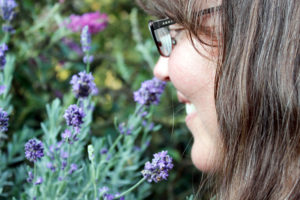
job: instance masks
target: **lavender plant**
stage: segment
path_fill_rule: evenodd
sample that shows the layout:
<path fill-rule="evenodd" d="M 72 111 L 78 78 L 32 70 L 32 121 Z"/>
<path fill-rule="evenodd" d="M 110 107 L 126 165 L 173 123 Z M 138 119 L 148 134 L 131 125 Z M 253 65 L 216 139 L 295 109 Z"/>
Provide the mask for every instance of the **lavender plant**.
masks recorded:
<path fill-rule="evenodd" d="M 10 165 L 15 163 L 19 161 L 19 159 L 16 155 L 19 151 L 21 149 L 15 148 L 15 151 L 11 151 L 7 154 L 3 153 L 2 149 L 4 145 L 4 140 L 6 140 L 8 136 L 4 133 L 8 131 L 9 120 L 9 116 L 12 111 L 12 107 L 10 104 L 12 96 L 9 93 L 11 87 L 11 83 L 13 78 L 14 68 L 15 56 L 11 54 L 8 54 L 9 50 L 8 44 L 9 40 L 9 34 L 13 33 L 14 31 L 10 24 L 13 19 L 15 15 L 14 9 L 17 5 L 14 0 L 0 0 L 0 15 L 5 22 L 2 26 L 2 30 L 6 33 L 3 38 L 0 38 L 0 56 L 0 164 L 0 196 L 7 196 L 7 192 L 3 192 L 3 188 L 11 185 L 9 179 L 13 174 L 11 170 L 7 170 Z M 7 143 L 7 148 L 11 147 L 11 143 Z"/>
<path fill-rule="evenodd" d="M 152 136 L 155 137 L 151 147 L 151 151 L 157 147 L 166 131 L 162 131 L 154 136 L 150 132 L 159 130 L 161 122 L 168 125 L 174 122 L 169 118 L 152 116 L 153 111 L 164 112 L 165 101 L 159 105 L 162 89 L 145 86 L 135 92 L 137 107 L 132 111 L 132 103 L 128 103 L 128 99 L 132 96 L 131 89 L 139 87 L 140 82 L 147 79 L 153 62 L 153 41 L 142 39 L 137 22 L 142 22 L 147 20 L 137 16 L 136 8 L 127 16 L 128 10 L 120 12 L 121 8 L 117 8 L 112 12 L 107 9 L 112 3 L 108 2 L 101 9 L 111 12 L 109 16 L 112 27 L 98 35 L 96 44 L 91 42 L 92 34 L 97 34 L 107 26 L 108 15 L 97 13 L 87 13 L 83 15 L 73 15 L 66 20 L 64 13 L 74 12 L 78 13 L 90 8 L 82 1 L 75 1 L 70 10 L 71 4 L 62 1 L 52 4 L 48 1 L 36 2 L 32 0 L 17 1 L 21 8 L 11 7 L 11 20 L 4 20 L 0 9 L 0 23 L 3 22 L 0 38 L 0 44 L 7 44 L 2 49 L 1 60 L 5 64 L 1 73 L 0 95 L 1 107 L 9 119 L 8 132 L 2 132 L 0 151 L 0 199 L 68 199 L 145 199 L 156 188 L 164 189 L 161 183 L 155 185 L 155 180 L 164 180 L 165 174 L 158 175 L 165 170 L 145 166 Z M 25 154 L 25 144 L 32 139 L 43 144 L 43 157 L 37 158 L 35 162 L 26 159 L 27 155 L 34 155 L 33 147 Z M 127 39 L 131 35 L 129 27 L 126 23 L 130 18 L 132 35 L 137 45 Z M 86 51 L 78 45 L 82 39 L 89 45 Z M 175 185 L 173 173 L 168 188 L 173 191 Z M 171 143 L 167 150 L 178 161 Z M 154 177 L 150 185 L 145 176 Z M 118 81 L 121 86 L 109 87 Z M 81 32 L 83 37 L 77 37 L 76 32 Z M 98 91 L 96 84 L 104 88 Z M 112 115 L 119 116 L 113 122 Z M 44 110 L 45 102 L 50 102 Z M 14 66 L 18 67 L 14 74 Z M 136 66 L 140 67 L 137 74 Z M 6 3 L 10 0 L 0 0 Z M 69 91 L 65 92 L 67 84 Z M 154 82 L 152 79 L 145 82 Z M 40 124 L 41 118 L 45 120 Z M 16 10 L 21 13 L 16 15 Z M 51 102 L 54 97 L 59 97 Z M 152 193 L 152 197 L 158 195 Z"/>
<path fill-rule="evenodd" d="M 1 108 L 0 109 L 0 132 L 2 133 L 7 131 L 8 127 L 8 120 L 9 120 L 7 112 L 5 111 Z"/>
<path fill-rule="evenodd" d="M 2 30 L 5 32 L 12 33 L 16 32 L 10 24 L 14 17 L 15 17 L 15 13 L 14 9 L 16 8 L 18 4 L 14 1 L 16 0 L 0 0 L 0 14 L 2 18 L 6 23 L 2 25 Z"/>
<path fill-rule="evenodd" d="M 145 81 L 140 89 L 133 94 L 137 103 L 135 111 L 131 114 L 126 122 L 119 122 L 115 119 L 116 136 L 110 135 L 98 138 L 90 134 L 94 103 L 91 97 L 98 93 L 92 74 L 89 72 L 92 59 L 83 59 L 86 64 L 86 69 L 73 76 L 70 82 L 73 94 L 76 100 L 75 104 L 62 106 L 58 99 L 54 100 L 51 105 L 46 105 L 48 120 L 41 124 L 43 132 L 42 142 L 35 139 L 29 140 L 25 145 L 25 155 L 28 160 L 34 162 L 34 173 L 29 167 L 27 175 L 28 187 L 23 195 L 24 198 L 37 199 L 122 199 L 143 199 L 149 195 L 149 184 L 142 184 L 147 180 L 157 182 L 167 178 L 169 172 L 173 167 L 172 160 L 166 151 L 155 154 L 151 163 L 147 162 L 141 174 L 140 169 L 146 161 L 143 157 L 143 153 L 147 148 L 151 139 L 150 132 L 153 128 L 158 128 L 159 126 L 149 128 L 150 106 L 158 104 L 166 83 L 156 79 Z M 91 35 L 89 31 L 89 26 L 84 26 L 81 32 L 81 43 L 85 58 L 90 58 L 91 40 Z M 138 191 L 133 193 L 137 187 Z"/>

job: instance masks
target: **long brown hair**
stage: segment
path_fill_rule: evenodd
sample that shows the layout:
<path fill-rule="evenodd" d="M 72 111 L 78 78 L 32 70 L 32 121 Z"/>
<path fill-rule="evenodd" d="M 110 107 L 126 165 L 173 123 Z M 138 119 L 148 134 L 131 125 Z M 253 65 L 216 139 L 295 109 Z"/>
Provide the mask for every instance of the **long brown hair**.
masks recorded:
<path fill-rule="evenodd" d="M 220 61 L 215 80 L 215 98 L 219 127 L 224 142 L 224 157 L 218 173 L 215 180 L 217 199 L 226 200 L 261 200 L 300 199 L 300 64 L 300 0 L 223 0 L 221 10 L 219 14 L 221 21 L 221 37 L 218 44 Z M 140 6 L 150 14 L 159 17 L 169 17 L 182 25 L 201 41 L 201 30 L 205 30 L 201 24 L 201 19 L 197 14 L 203 6 L 200 0 L 138 0 Z"/>

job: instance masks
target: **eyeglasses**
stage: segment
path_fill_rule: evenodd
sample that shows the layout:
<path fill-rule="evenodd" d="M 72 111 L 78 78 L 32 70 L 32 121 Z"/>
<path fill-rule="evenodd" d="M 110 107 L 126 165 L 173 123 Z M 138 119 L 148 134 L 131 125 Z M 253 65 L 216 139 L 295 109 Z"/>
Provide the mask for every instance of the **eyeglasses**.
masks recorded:
<path fill-rule="evenodd" d="M 164 57 L 169 57 L 171 53 L 173 48 L 176 44 L 176 39 L 171 37 L 169 26 L 176 23 L 172 19 L 166 18 L 167 19 L 162 19 L 154 21 L 150 20 L 148 24 L 149 29 L 157 48 L 160 55 Z M 200 16 L 212 13 L 212 12 L 219 11 L 221 7 L 222 6 L 219 6 L 210 8 L 200 11 L 199 14 Z"/>

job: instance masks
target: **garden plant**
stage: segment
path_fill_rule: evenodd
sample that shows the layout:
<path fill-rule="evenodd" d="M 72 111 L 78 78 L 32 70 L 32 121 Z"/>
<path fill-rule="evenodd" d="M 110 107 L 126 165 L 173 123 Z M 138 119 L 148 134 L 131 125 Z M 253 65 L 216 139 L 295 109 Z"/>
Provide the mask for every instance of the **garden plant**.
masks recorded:
<path fill-rule="evenodd" d="M 190 161 L 189 152 L 191 138 L 183 124 L 183 106 L 179 106 L 174 100 L 175 92 L 168 84 L 153 77 L 152 70 L 157 56 L 146 25 L 150 18 L 137 8 L 134 1 L 124 0 L 117 1 L 97 0 L 44 0 L 40 1 L 28 0 L 0 0 L 0 182 L 0 199 L 105 199 L 194 199 L 192 194 L 197 193 L 199 179 L 201 174 L 195 170 Z M 202 198 L 206 198 L 204 191 Z"/>

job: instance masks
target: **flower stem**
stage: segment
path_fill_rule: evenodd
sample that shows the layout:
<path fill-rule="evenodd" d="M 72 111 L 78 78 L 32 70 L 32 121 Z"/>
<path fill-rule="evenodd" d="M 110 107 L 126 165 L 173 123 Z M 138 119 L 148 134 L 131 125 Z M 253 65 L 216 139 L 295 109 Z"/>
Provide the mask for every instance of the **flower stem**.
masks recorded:
<path fill-rule="evenodd" d="M 88 61 L 87 66 L 87 73 L 89 73 L 90 69 L 90 63 Z"/>
<path fill-rule="evenodd" d="M 111 152 L 122 138 L 123 136 L 123 134 L 120 134 L 110 148 L 108 152 L 111 153 Z"/>
<path fill-rule="evenodd" d="M 97 194 L 96 183 L 95 168 L 93 160 L 91 161 L 92 169 L 92 175 L 94 190 L 94 199 L 96 199 Z"/>
<path fill-rule="evenodd" d="M 36 196 L 37 192 L 37 188 L 35 184 L 35 181 L 34 180 L 36 180 L 36 176 L 37 172 L 35 171 L 37 171 L 36 167 L 36 163 L 34 163 L 34 178 L 33 178 L 34 189 L 33 194 L 34 192 L 33 197 L 34 198 Z"/>
<path fill-rule="evenodd" d="M 71 151 L 70 146 L 72 144 L 69 144 L 69 139 L 71 138 L 67 138 L 66 141 L 67 146 L 68 144 L 68 151 L 67 164 L 63 172 L 63 176 L 62 179 L 64 180 L 66 178 L 67 174 L 66 173 L 68 172 L 66 172 L 69 167 L 70 163 L 70 149 Z M 56 196 L 59 195 L 65 183 L 66 182 L 61 181 L 59 185 L 59 187 L 56 193 Z M 72 131 L 73 133 L 73 128 Z"/>
<path fill-rule="evenodd" d="M 89 182 L 86 186 L 81 192 L 78 196 L 77 199 L 77 200 L 81 200 L 81 198 L 85 193 L 88 188 L 89 188 L 91 183 Z"/>
<path fill-rule="evenodd" d="M 90 64 L 89 55 L 90 57 L 89 51 L 86 55 L 87 61 L 87 73 L 89 73 L 90 69 Z"/>
<path fill-rule="evenodd" d="M 71 149 L 70 148 L 71 144 L 68 143 L 69 141 L 69 137 L 67 140 L 68 150 L 67 164 L 66 168 L 68 168 L 70 165 L 70 153 Z"/>
<path fill-rule="evenodd" d="M 117 199 L 121 197 L 127 195 L 125 194 L 129 193 L 135 189 L 143 183 L 146 179 L 145 177 L 143 178 L 137 183 L 126 191 L 122 193 L 118 196 L 113 199 Z"/>

